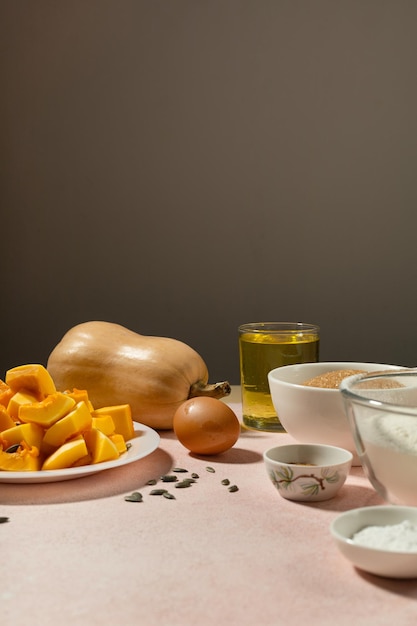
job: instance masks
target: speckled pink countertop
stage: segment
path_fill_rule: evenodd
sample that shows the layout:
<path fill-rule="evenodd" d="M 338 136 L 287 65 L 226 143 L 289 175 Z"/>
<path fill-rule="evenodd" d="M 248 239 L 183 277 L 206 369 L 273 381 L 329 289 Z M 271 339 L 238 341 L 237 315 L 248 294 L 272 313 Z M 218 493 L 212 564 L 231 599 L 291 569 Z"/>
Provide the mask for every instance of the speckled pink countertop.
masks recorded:
<path fill-rule="evenodd" d="M 283 500 L 267 478 L 262 458 L 265 449 L 291 440 L 287 434 L 270 434 L 245 430 L 233 449 L 216 458 L 193 458 L 171 433 L 161 433 L 160 447 L 148 457 L 125 466 L 75 480 L 45 484 L 0 484 L 0 516 L 9 516 L 9 522 L 0 525 L 0 623 L 6 626 L 90 626 L 99 625 L 148 626 L 298 625 L 414 625 L 417 614 L 417 582 L 384 579 L 358 572 L 338 551 L 330 535 L 329 524 L 340 512 L 359 506 L 383 504 L 359 468 L 354 468 L 336 499 L 316 504 L 301 504 Z M 199 474 L 199 481 L 188 489 L 173 489 L 175 500 L 149 495 L 148 480 L 167 473 L 177 465 Z M 137 489 L 144 495 L 141 503 L 126 502 L 123 497 Z M 220 482 L 227 477 L 240 490 L 232 494 Z M 231 406 L 240 417 L 240 403 L 230 400 Z M 216 473 L 208 473 L 206 466 L 214 467 Z"/>

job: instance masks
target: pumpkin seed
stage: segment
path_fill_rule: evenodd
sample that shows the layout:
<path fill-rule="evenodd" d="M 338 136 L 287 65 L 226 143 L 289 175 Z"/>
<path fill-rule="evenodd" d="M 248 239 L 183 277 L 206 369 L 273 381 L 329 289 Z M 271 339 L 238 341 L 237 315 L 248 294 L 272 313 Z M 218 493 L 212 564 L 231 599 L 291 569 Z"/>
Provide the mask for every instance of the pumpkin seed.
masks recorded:
<path fill-rule="evenodd" d="M 151 486 L 155 485 L 157 484 L 157 480 L 155 479 L 151 479 L 147 481 L 146 485 Z"/>
<path fill-rule="evenodd" d="M 180 481 L 182 482 L 177 484 L 181 484 L 183 487 L 187 486 L 191 486 L 191 484 L 196 483 L 196 480 L 191 478 L 187 478 Z M 176 484 L 175 486 L 177 486 Z"/>
<path fill-rule="evenodd" d="M 0 523 L 6 523 L 10 520 L 9 519 L 8 517 L 0 517 Z"/>
<path fill-rule="evenodd" d="M 207 468 L 206 466 L 206 471 L 211 473 L 215 473 L 215 469 L 212 467 L 208 466 Z"/>
<path fill-rule="evenodd" d="M 178 479 L 178 477 L 174 475 L 164 475 L 160 477 L 163 483 L 164 482 L 176 482 Z"/>
<path fill-rule="evenodd" d="M 193 481 L 187 480 L 183 480 L 183 481 L 176 483 L 175 486 L 177 488 L 186 488 L 191 486 L 191 482 Z"/>
<path fill-rule="evenodd" d="M 168 499 L 176 499 L 175 496 L 167 491 L 161 495 L 164 495 L 162 496 Z"/>
<path fill-rule="evenodd" d="M 230 480 L 228 479 L 223 479 L 221 482 L 221 484 L 226 486 L 229 485 L 230 485 Z"/>
<path fill-rule="evenodd" d="M 167 491 L 166 489 L 153 489 L 155 490 L 151 490 L 149 495 L 163 495 L 168 492 Z"/>
<path fill-rule="evenodd" d="M 17 452 L 20 447 L 20 443 L 17 443 L 12 445 L 5 450 L 6 453 L 13 453 Z"/>
<path fill-rule="evenodd" d="M 141 493 L 137 492 L 133 492 L 132 494 L 125 496 L 125 501 L 134 502 L 142 502 L 143 498 Z"/>
<path fill-rule="evenodd" d="M 237 485 L 231 485 L 228 489 L 229 492 L 237 492 L 238 490 L 238 489 Z"/>
<path fill-rule="evenodd" d="M 188 470 L 183 468 L 177 467 L 175 468 L 173 468 L 172 471 L 178 473 L 184 473 L 188 472 Z"/>

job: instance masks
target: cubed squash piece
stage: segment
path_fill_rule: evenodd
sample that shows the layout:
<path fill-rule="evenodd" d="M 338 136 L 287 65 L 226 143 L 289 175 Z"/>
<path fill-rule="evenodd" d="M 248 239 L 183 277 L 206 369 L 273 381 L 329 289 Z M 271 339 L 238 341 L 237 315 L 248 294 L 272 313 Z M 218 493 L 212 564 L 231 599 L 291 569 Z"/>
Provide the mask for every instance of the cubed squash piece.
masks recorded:
<path fill-rule="evenodd" d="M 73 463 L 72 467 L 79 467 L 92 464 L 92 460 L 90 454 L 87 454 L 79 459 L 75 462 Z"/>
<path fill-rule="evenodd" d="M 17 452 L 11 453 L 0 451 L 0 470 L 5 471 L 39 471 L 41 466 L 41 460 L 40 460 L 38 448 L 31 448 L 24 445 Z"/>
<path fill-rule="evenodd" d="M 99 463 L 101 462 L 115 460 L 119 458 L 119 453 L 115 444 L 103 433 L 97 429 L 94 428 L 85 432 L 84 436 L 91 459 L 93 464 Z"/>
<path fill-rule="evenodd" d="M 51 376 L 45 367 L 40 364 L 26 364 L 9 369 L 6 373 L 5 381 L 14 392 L 25 390 L 35 395 L 39 401 L 51 393 L 56 392 L 55 384 Z"/>
<path fill-rule="evenodd" d="M 82 433 L 86 429 L 91 428 L 92 416 L 85 402 L 81 400 L 72 411 L 63 417 L 46 430 L 43 440 L 42 447 L 42 451 L 49 456 L 53 448 L 58 448 L 67 441 Z"/>
<path fill-rule="evenodd" d="M 5 430 L 11 428 L 15 426 L 15 422 L 14 421 L 10 416 L 6 409 L 3 405 L 0 405 L 0 433 Z"/>
<path fill-rule="evenodd" d="M 14 393 L 10 387 L 10 386 L 5 383 L 4 381 L 0 380 L 0 405 L 7 407 L 10 401 L 10 400 Z"/>
<path fill-rule="evenodd" d="M 115 425 L 111 415 L 94 416 L 94 413 L 92 416 L 92 427 L 97 429 L 104 433 L 107 436 L 111 435 L 115 433 Z"/>
<path fill-rule="evenodd" d="M 115 427 L 115 432 L 123 435 L 126 442 L 134 437 L 134 427 L 132 417 L 131 408 L 129 404 L 121 404 L 123 405 L 108 406 L 97 409 L 93 412 L 93 416 L 108 415 L 112 417 Z"/>
<path fill-rule="evenodd" d="M 38 402 L 38 397 L 32 393 L 24 391 L 20 391 L 15 393 L 10 400 L 7 407 L 7 411 L 12 418 L 16 421 L 18 420 L 19 412 L 22 405 Z"/>
<path fill-rule="evenodd" d="M 18 416 L 20 421 L 26 423 L 35 423 L 47 429 L 72 410 L 76 404 L 75 400 L 63 393 L 57 392 L 49 395 L 41 401 L 29 404 L 25 404 L 20 407 Z"/>
<path fill-rule="evenodd" d="M 127 448 L 125 440 L 123 436 L 124 435 L 119 434 L 115 433 L 117 434 L 113 434 L 109 435 L 109 439 L 113 442 L 118 450 L 120 456 L 121 453 L 122 454 L 127 451 Z"/>
<path fill-rule="evenodd" d="M 86 403 L 90 411 L 90 412 L 94 410 L 94 408 L 90 400 L 88 395 L 88 391 L 83 389 L 81 390 L 73 387 L 72 391 L 68 390 L 67 389 L 64 393 L 74 399 L 76 403 L 83 401 Z"/>
<path fill-rule="evenodd" d="M 10 446 L 24 442 L 30 447 L 35 447 L 39 450 L 41 446 L 44 434 L 44 429 L 36 424 L 31 424 L 19 424 L 5 430 L 0 433 L 0 440 L 4 450 Z"/>
<path fill-rule="evenodd" d="M 88 455 L 86 443 L 83 437 L 80 436 L 67 442 L 62 445 L 49 456 L 44 462 L 41 469 L 44 470 L 57 470 L 71 467 L 79 461 Z"/>

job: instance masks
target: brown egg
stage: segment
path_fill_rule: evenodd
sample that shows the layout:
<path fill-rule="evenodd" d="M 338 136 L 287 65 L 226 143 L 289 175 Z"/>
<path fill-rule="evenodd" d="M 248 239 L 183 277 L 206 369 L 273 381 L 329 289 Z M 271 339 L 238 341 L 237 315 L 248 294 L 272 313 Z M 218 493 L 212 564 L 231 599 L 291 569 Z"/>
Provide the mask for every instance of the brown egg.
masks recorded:
<path fill-rule="evenodd" d="M 209 397 L 197 397 L 185 401 L 176 411 L 173 418 L 173 429 L 178 439 L 187 449 L 196 454 L 209 455 L 215 455 L 230 449 L 238 440 L 240 432 L 240 422 L 231 408 L 222 401 Z"/>

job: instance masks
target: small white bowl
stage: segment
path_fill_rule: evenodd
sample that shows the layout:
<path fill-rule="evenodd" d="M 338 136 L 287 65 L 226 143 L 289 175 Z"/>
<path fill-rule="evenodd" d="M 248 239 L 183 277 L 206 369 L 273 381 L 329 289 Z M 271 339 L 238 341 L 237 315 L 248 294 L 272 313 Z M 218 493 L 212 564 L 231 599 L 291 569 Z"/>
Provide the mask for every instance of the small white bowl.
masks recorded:
<path fill-rule="evenodd" d="M 289 500 L 311 502 L 327 500 L 334 497 L 345 482 L 352 463 L 352 454 L 347 450 L 332 446 L 313 444 L 291 444 L 274 447 L 264 452 L 264 461 L 267 473 L 272 483 L 276 488 L 281 496 Z"/>
<path fill-rule="evenodd" d="M 297 441 L 303 443 L 316 443 L 336 446 L 349 450 L 353 455 L 353 465 L 360 466 L 361 462 L 358 457 L 354 441 L 345 411 L 342 395 L 339 389 L 307 386 L 303 384 L 310 379 L 333 371 L 348 370 L 377 371 L 391 369 L 395 367 L 391 365 L 361 362 L 319 362 L 290 365 L 276 368 L 269 372 L 268 380 L 274 407 L 285 430 Z"/>
<path fill-rule="evenodd" d="M 413 525 L 417 525 L 417 508 L 392 505 L 385 506 L 375 506 L 353 509 L 338 516 L 330 526 L 331 533 L 342 554 L 356 567 L 367 572 L 381 577 L 398 578 L 417 578 L 417 552 L 406 551 L 395 551 L 360 545 L 352 539 L 355 533 L 368 526 L 390 526 L 400 524 L 406 520 L 410 521 Z"/>

